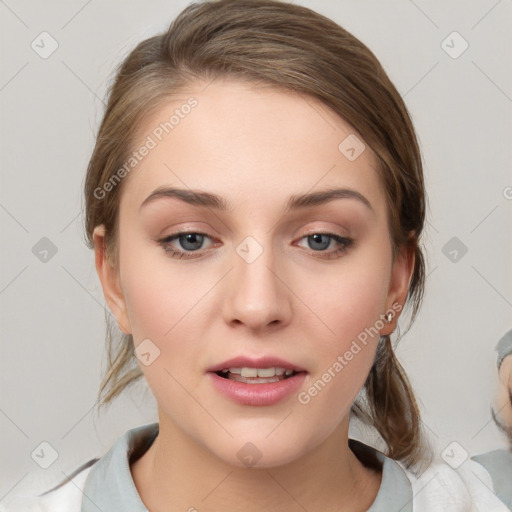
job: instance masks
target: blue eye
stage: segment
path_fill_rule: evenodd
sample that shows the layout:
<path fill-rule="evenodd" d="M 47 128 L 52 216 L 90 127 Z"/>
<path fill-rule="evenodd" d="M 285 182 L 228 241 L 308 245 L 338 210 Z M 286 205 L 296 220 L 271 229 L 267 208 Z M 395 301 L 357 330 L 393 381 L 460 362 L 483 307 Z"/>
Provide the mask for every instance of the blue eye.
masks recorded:
<path fill-rule="evenodd" d="M 181 234 L 176 237 L 179 241 L 181 246 L 187 250 L 194 251 L 201 248 L 203 242 L 206 235 L 198 233 L 187 233 L 185 234 Z"/>
<path fill-rule="evenodd" d="M 302 238 L 308 240 L 308 244 L 309 248 L 314 249 L 313 254 L 316 257 L 331 259 L 344 252 L 353 244 L 353 239 L 342 237 L 338 235 L 330 233 L 319 233 L 321 232 L 308 235 Z M 325 251 L 330 245 L 333 240 L 339 247 L 331 251 Z"/>
<path fill-rule="evenodd" d="M 187 251 L 195 252 L 200 249 L 205 239 L 210 237 L 204 233 L 192 232 L 180 232 L 169 236 L 159 241 L 159 242 L 163 247 L 165 251 L 173 257 L 182 259 L 191 258 L 196 258 L 200 256 L 200 254 L 196 255 L 190 255 Z M 178 241 L 185 251 L 178 249 L 170 243 L 178 239 Z"/>

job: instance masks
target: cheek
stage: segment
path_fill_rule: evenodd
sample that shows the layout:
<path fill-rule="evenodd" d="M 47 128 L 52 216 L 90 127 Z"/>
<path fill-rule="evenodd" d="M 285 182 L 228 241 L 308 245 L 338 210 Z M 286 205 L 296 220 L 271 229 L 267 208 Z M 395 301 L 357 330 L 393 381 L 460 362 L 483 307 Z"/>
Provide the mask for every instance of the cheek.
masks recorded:
<path fill-rule="evenodd" d="M 205 291 L 207 276 L 201 276 L 199 272 L 183 272 L 183 262 L 178 262 L 166 256 L 163 249 L 145 246 L 140 241 L 130 240 L 127 236 L 125 246 L 121 245 L 121 250 L 124 250 L 121 266 L 122 285 L 135 343 L 145 338 L 160 340 L 171 338 L 174 332 L 194 316 L 194 310 Z"/>
<path fill-rule="evenodd" d="M 125 272 L 123 276 L 123 286 L 135 347 L 149 339 L 149 352 L 158 356 L 148 365 L 138 363 L 149 386 L 160 403 L 186 404 L 187 398 L 179 384 L 190 380 L 189 369 L 197 367 L 198 355 L 202 350 L 203 337 L 199 332 L 201 321 L 201 297 L 207 293 L 209 279 L 201 278 L 199 273 L 184 273 L 177 265 L 167 261 L 165 257 L 159 257 L 160 261 L 148 262 L 141 253 L 139 259 L 135 251 L 125 258 Z"/>
<path fill-rule="evenodd" d="M 327 413 L 337 410 L 340 417 L 348 409 L 363 385 L 372 366 L 381 330 L 385 325 L 380 315 L 385 312 L 385 301 L 387 296 L 391 266 L 391 253 L 387 251 L 385 241 L 381 241 L 369 245 L 344 260 L 333 279 L 321 279 L 316 281 L 320 286 L 316 288 L 304 286 L 303 291 L 311 308 L 318 317 L 308 315 L 301 329 L 310 340 L 315 340 L 315 371 L 301 403 L 315 402 L 315 407 Z"/>
<path fill-rule="evenodd" d="M 219 277 L 210 270 L 191 270 L 186 262 L 177 262 L 166 255 L 163 249 L 150 249 L 133 240 L 133 244 L 126 245 L 121 267 L 122 284 L 135 347 L 148 338 L 156 347 L 149 345 L 158 356 L 150 365 L 139 364 L 150 387 L 159 399 L 166 400 L 162 393 L 178 396 L 182 393 L 178 382 L 187 382 L 191 379 L 190 368 L 198 368 L 198 354 L 203 354 L 208 340 L 206 335 L 211 324 L 211 318 L 215 316 L 213 312 L 218 305 L 218 301 L 212 301 L 212 291 Z"/>
<path fill-rule="evenodd" d="M 341 350 L 361 333 L 369 329 L 372 333 L 376 332 L 370 327 L 377 327 L 377 331 L 383 328 L 381 314 L 385 312 L 385 304 L 389 286 L 389 280 L 391 272 L 391 254 L 378 243 L 366 246 L 346 257 L 333 274 L 316 280 L 318 287 L 304 286 L 305 303 L 311 303 L 311 309 L 317 312 L 319 318 L 323 320 L 324 326 L 322 338 L 327 349 L 331 347 Z"/>

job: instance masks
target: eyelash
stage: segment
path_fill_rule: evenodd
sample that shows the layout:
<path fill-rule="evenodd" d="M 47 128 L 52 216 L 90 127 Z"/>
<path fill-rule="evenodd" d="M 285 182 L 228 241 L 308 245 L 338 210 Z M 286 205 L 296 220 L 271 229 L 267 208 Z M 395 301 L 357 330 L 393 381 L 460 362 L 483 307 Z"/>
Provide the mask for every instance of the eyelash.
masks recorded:
<path fill-rule="evenodd" d="M 192 259 L 201 257 L 200 250 L 190 252 L 178 250 L 169 244 L 183 235 L 192 234 L 204 236 L 210 238 L 206 233 L 195 231 L 186 231 L 184 232 L 178 232 L 158 241 L 168 255 L 173 258 L 186 259 Z M 348 250 L 353 245 L 354 240 L 350 238 L 344 237 L 331 233 L 318 231 L 304 236 L 299 240 L 316 235 L 322 235 L 327 236 L 342 246 L 339 248 L 329 252 L 321 251 L 317 251 L 309 250 L 312 256 L 324 259 L 332 259 Z M 193 255 L 198 252 L 200 254 Z M 323 253 L 325 255 L 319 255 Z"/>

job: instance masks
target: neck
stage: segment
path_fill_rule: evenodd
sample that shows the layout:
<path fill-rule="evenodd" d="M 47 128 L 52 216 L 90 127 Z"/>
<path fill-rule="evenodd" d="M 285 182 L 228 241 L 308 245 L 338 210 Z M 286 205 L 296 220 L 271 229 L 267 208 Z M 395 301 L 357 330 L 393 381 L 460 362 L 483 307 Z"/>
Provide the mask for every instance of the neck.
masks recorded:
<path fill-rule="evenodd" d="M 159 434 L 147 452 L 131 465 L 133 480 L 140 496 L 146 507 L 152 512 L 167 511 L 222 510 L 228 512 L 241 509 L 247 512 L 266 510 L 290 511 L 294 510 L 353 511 L 367 510 L 375 500 L 381 481 L 381 473 L 365 467 L 348 447 L 348 418 L 342 421 L 336 430 L 314 450 L 287 464 L 268 468 L 243 468 L 228 464 L 192 440 L 176 427 L 172 421 L 160 415 Z"/>

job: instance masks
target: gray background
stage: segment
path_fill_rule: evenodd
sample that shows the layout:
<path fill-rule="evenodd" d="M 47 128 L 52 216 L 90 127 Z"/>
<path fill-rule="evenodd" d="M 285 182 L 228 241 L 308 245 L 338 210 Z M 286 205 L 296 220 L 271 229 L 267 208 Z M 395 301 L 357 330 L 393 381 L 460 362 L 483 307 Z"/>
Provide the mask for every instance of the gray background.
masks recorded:
<path fill-rule="evenodd" d="M 102 415 L 94 414 L 93 408 L 104 360 L 104 300 L 94 266 L 93 253 L 83 245 L 81 186 L 102 112 L 105 90 L 115 65 L 141 40 L 161 30 L 189 3 L 185 1 L 97 1 L 37 2 L 0 0 L 0 44 L 1 170 L 0 213 L 2 253 L 0 284 L 1 323 L 0 498 L 29 488 L 41 491 L 57 482 L 83 462 L 103 454 L 127 429 L 157 420 L 154 400 L 144 383 L 130 390 Z M 365 42 L 378 56 L 410 108 L 422 145 L 430 207 L 425 242 L 428 261 L 427 290 L 424 305 L 415 325 L 399 344 L 398 354 L 409 374 L 438 455 L 455 440 L 459 456 L 465 450 L 471 454 L 506 446 L 505 439 L 492 422 L 489 407 L 497 385 L 495 343 L 512 326 L 511 245 L 512 176 L 510 172 L 511 112 L 511 34 L 512 4 L 511 0 L 451 1 L 304 1 L 298 2 L 329 16 Z M 30 455 L 45 440 L 58 452 L 58 460 L 47 469 L 40 468 Z M 30 45 L 45 30 L 59 43 L 56 51 L 44 60 Z M 441 43 L 456 30 L 470 46 L 457 58 L 451 57 Z M 43 263 L 31 250 L 45 236 L 58 250 Z M 467 253 L 453 262 L 446 254 L 456 246 L 445 246 L 454 236 L 467 247 Z M 447 39 L 452 55 L 462 50 L 462 39 Z"/>

